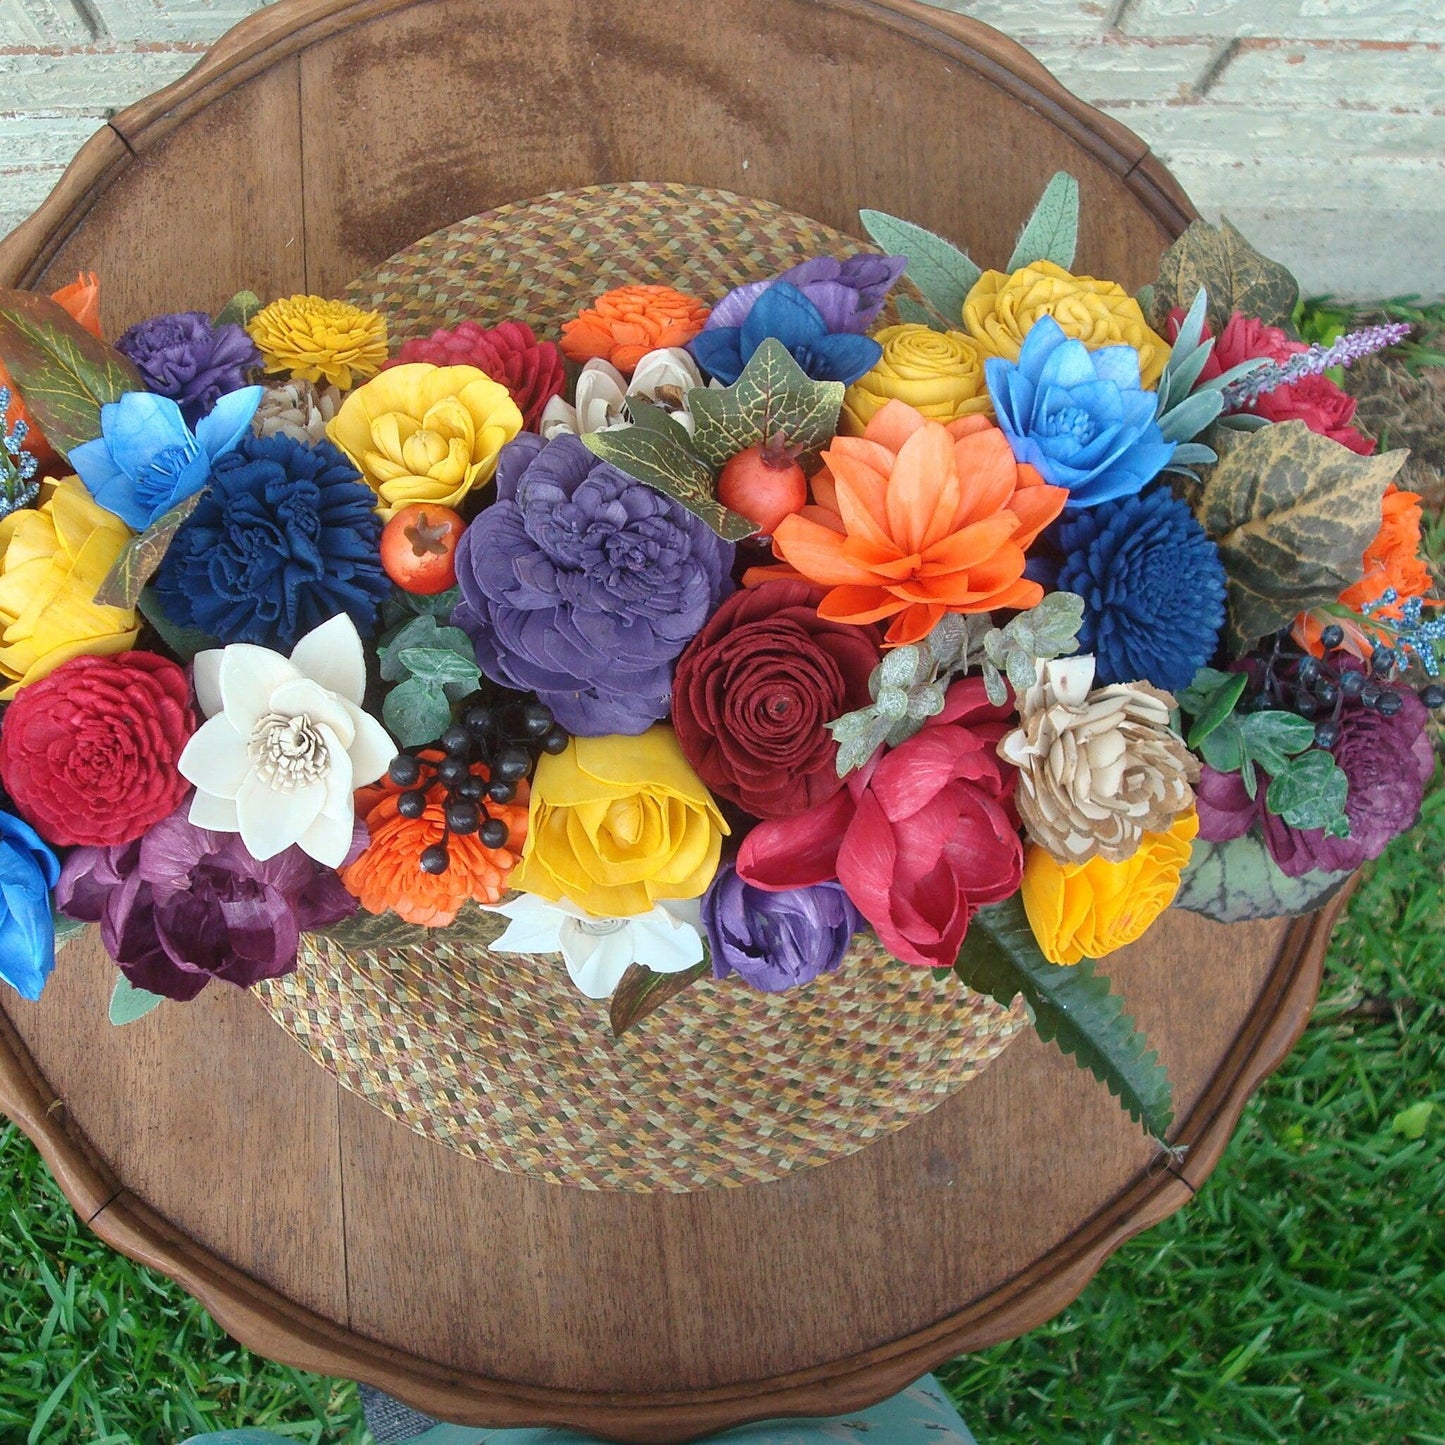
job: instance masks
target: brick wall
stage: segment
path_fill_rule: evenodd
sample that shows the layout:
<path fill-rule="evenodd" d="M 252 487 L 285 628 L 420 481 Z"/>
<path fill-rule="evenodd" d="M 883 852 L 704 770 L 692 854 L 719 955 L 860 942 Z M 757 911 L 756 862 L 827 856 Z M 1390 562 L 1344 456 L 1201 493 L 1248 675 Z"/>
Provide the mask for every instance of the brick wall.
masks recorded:
<path fill-rule="evenodd" d="M 1227 212 L 1258 244 L 1292 264 L 1308 290 L 1367 296 L 1445 289 L 1445 0 L 931 0 L 985 20 L 1024 42 L 1072 90 L 1130 126 L 1167 162 L 1206 215 Z M 0 0 L 0 232 L 24 217 L 52 187 L 69 157 L 109 112 L 180 76 L 215 37 L 265 0 Z"/>

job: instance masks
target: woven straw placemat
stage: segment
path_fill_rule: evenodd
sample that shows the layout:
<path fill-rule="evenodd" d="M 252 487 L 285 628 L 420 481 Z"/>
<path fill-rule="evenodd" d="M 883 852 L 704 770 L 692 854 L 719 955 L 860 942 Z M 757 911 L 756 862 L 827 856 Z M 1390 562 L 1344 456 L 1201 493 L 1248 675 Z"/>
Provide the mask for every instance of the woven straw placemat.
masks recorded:
<path fill-rule="evenodd" d="M 498 956 L 439 930 L 424 947 L 349 951 L 332 942 L 305 939 L 297 972 L 255 989 L 270 1014 L 348 1088 L 420 1134 L 496 1168 L 584 1189 L 679 1192 L 763 1182 L 855 1151 L 932 1109 L 974 1077 L 1023 1026 L 1024 1014 L 887 957 L 873 936 L 859 936 L 840 970 L 786 996 L 760 995 L 736 979 L 698 982 L 618 1040 L 610 1034 L 606 1007 L 577 994 L 559 957 Z M 547 337 L 602 290 L 632 281 L 670 284 L 705 299 L 818 254 L 846 256 L 860 243 L 820 224 L 763 202 L 716 190 L 633 183 L 550 195 L 470 218 L 420 241 L 349 286 L 348 299 L 383 312 L 397 341 L 470 318 L 486 324 L 517 317 Z"/>

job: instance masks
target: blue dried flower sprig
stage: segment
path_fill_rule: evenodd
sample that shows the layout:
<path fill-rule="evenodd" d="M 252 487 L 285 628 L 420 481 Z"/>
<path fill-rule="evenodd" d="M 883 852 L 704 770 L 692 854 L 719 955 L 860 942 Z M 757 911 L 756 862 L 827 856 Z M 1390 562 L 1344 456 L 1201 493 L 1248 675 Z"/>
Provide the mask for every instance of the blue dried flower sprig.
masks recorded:
<path fill-rule="evenodd" d="M 1413 597 L 1401 604 L 1401 620 L 1380 624 L 1389 627 L 1396 650 L 1414 652 L 1427 676 L 1434 678 L 1441 676 L 1441 659 L 1445 652 L 1445 617 L 1438 616 L 1426 622 L 1423 616 L 1423 598 Z M 1366 617 L 1399 601 L 1397 590 L 1389 587 L 1378 599 L 1364 605 L 1361 610 Z"/>
<path fill-rule="evenodd" d="M 17 420 L 11 428 L 8 423 L 8 413 L 13 397 L 9 387 L 0 385 L 0 518 L 34 503 L 39 494 L 39 482 L 36 478 L 38 460 L 22 446 L 30 429 L 24 420 Z"/>

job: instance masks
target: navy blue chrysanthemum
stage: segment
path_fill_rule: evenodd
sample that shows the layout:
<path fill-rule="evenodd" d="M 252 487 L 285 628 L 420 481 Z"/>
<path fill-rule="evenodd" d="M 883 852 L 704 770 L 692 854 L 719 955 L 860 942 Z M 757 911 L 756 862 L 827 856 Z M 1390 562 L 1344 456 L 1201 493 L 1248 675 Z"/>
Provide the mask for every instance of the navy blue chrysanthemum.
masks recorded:
<path fill-rule="evenodd" d="M 287 653 L 299 638 L 337 614 L 348 613 L 363 638 L 374 632 L 378 606 L 391 587 L 379 561 L 380 520 L 375 511 L 375 496 L 343 453 L 327 441 L 311 447 L 284 436 L 263 439 L 249 435 L 214 464 L 209 490 L 173 540 L 157 577 L 158 599 L 167 616 L 179 625 L 196 628 L 228 644 L 246 641 Z"/>
<path fill-rule="evenodd" d="M 1225 616 L 1225 573 L 1216 548 L 1188 508 L 1164 486 L 1137 495 L 1066 514 L 1046 539 L 1058 557 L 1056 574 L 1048 579 L 1051 586 L 1082 596 L 1085 606 L 1078 651 L 1097 656 L 1096 683 L 1146 681 L 1171 692 L 1185 687 L 1214 654 Z"/>

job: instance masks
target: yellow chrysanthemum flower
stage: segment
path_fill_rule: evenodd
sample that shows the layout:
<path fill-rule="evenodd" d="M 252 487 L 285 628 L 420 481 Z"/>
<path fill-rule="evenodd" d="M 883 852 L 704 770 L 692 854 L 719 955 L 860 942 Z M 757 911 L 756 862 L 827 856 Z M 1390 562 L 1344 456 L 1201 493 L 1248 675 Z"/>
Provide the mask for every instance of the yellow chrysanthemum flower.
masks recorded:
<path fill-rule="evenodd" d="M 307 295 L 298 295 L 272 302 L 253 317 L 247 329 L 261 353 L 268 372 L 289 374 L 293 379 L 332 385 L 344 391 L 376 374 L 387 360 L 387 327 L 383 316 L 346 303 Z"/>

